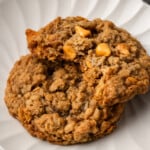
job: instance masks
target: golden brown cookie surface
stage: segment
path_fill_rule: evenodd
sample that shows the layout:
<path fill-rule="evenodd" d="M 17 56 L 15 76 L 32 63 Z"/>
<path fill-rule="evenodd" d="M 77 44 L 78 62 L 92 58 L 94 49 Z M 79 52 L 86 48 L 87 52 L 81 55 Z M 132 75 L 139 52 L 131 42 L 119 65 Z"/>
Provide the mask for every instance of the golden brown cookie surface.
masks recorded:
<path fill-rule="evenodd" d="M 75 65 L 74 63 L 58 62 L 50 62 L 46 60 L 42 60 L 32 55 L 27 55 L 18 60 L 10 73 L 7 85 L 5 96 L 5 101 L 10 113 L 21 122 L 24 126 L 31 134 L 40 138 L 54 143 L 61 144 L 70 144 L 81 143 L 91 141 L 101 137 L 110 133 L 116 128 L 116 124 L 120 117 L 124 109 L 124 104 L 116 104 L 112 106 L 103 108 L 100 105 L 97 99 L 94 99 L 93 95 L 94 87 L 88 85 L 84 78 L 79 65 Z"/>
<path fill-rule="evenodd" d="M 80 65 L 81 72 L 84 72 L 83 78 L 87 81 L 89 85 L 94 87 L 94 98 L 98 100 L 101 106 L 110 106 L 117 103 L 121 103 L 132 99 L 135 95 L 139 94 L 143 94 L 147 92 L 150 82 L 150 58 L 147 54 L 145 50 L 138 41 L 134 38 L 126 31 L 115 26 L 112 22 L 108 21 L 104 21 L 100 19 L 96 19 L 92 21 L 86 19 L 81 17 L 70 17 L 63 19 L 59 17 L 53 21 L 43 28 L 37 32 L 29 29 L 26 31 L 28 46 L 31 52 L 39 57 L 44 59 L 46 58 L 51 61 L 67 60 L 69 62 L 74 62 Z"/>

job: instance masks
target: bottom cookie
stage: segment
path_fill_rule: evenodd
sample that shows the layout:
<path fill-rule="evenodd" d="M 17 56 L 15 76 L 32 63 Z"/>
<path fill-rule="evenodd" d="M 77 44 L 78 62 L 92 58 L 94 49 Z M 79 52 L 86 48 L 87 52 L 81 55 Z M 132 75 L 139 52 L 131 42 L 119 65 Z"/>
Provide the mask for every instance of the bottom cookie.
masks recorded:
<path fill-rule="evenodd" d="M 61 62 L 57 62 L 53 63 L 45 60 L 41 60 L 32 55 L 28 55 L 23 57 L 18 61 L 16 63 L 11 71 L 8 79 L 7 84 L 5 95 L 5 101 L 9 111 L 14 117 L 18 119 L 29 132 L 32 135 L 44 140 L 54 143 L 58 144 L 65 145 L 88 142 L 97 139 L 110 133 L 116 128 L 116 125 L 120 117 L 123 112 L 125 104 L 124 103 L 102 108 L 96 100 L 91 98 L 92 87 L 88 87 L 86 82 L 82 78 L 82 71 L 81 73 L 79 67 L 77 64 Z"/>

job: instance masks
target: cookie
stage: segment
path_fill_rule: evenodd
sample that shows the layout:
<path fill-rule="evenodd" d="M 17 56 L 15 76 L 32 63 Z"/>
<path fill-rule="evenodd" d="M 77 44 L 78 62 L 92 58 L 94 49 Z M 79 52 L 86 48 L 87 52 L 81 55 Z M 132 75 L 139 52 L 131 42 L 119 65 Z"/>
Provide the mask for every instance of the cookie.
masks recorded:
<path fill-rule="evenodd" d="M 93 98 L 93 94 L 95 90 L 94 86 L 89 86 L 87 82 L 84 78 L 79 64 L 71 63 L 73 62 L 59 61 L 53 62 L 45 60 L 40 59 L 31 54 L 23 56 L 20 60 L 16 62 L 9 76 L 5 93 L 5 101 L 9 111 L 15 118 L 19 120 L 28 131 L 30 133 L 34 136 L 53 143 L 65 145 L 71 144 L 82 143 L 94 140 L 106 135 L 112 132 L 116 127 L 118 121 L 120 117 L 123 112 L 125 104 L 123 103 L 107 107 L 101 107 L 98 100 Z"/>
<path fill-rule="evenodd" d="M 126 31 L 122 29 L 117 27 L 111 22 L 98 19 L 91 21 L 81 17 L 68 17 L 64 19 L 59 17 L 52 21 L 46 26 L 42 28 L 38 31 L 27 29 L 26 31 L 28 46 L 31 52 L 36 55 L 40 58 L 45 59 L 52 61 L 57 61 L 64 60 L 69 62 L 73 62 L 80 65 L 81 72 L 84 72 L 83 78 L 88 82 L 88 86 L 94 87 L 94 98 L 99 102 L 101 106 L 111 106 L 115 104 L 124 102 L 132 99 L 135 95 L 140 94 L 145 94 L 148 90 L 150 83 L 150 58 L 141 44 Z"/>

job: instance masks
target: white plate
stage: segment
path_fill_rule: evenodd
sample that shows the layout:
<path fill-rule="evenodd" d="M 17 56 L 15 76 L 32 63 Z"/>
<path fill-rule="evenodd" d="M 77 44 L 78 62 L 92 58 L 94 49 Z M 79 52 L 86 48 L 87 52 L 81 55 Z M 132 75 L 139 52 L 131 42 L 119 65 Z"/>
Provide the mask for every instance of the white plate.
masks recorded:
<path fill-rule="evenodd" d="M 103 150 L 125 150 L 129 149 L 136 150 L 146 150 L 150 149 L 150 92 L 144 96 L 139 96 L 129 103 L 126 109 L 125 114 L 122 119 L 117 130 L 112 134 L 106 137 L 91 143 L 78 145 L 68 146 L 67 147 L 54 145 L 37 139 L 30 136 L 20 124 L 8 114 L 3 98 L 4 96 L 4 90 L 8 74 L 14 63 L 21 55 L 28 53 L 24 32 L 27 27 L 37 29 L 46 24 L 53 19 L 58 16 L 66 17 L 67 16 L 79 15 L 90 18 L 100 17 L 105 19 L 109 19 L 113 21 L 118 25 L 126 29 L 139 39 L 150 54 L 150 7 L 139 0 L 66 0 L 0 0 L 0 146 L 0 150 L 4 149 L 5 150 L 53 150 L 63 149 L 74 150 L 80 149 L 84 150 L 94 150 L 98 149 Z"/>

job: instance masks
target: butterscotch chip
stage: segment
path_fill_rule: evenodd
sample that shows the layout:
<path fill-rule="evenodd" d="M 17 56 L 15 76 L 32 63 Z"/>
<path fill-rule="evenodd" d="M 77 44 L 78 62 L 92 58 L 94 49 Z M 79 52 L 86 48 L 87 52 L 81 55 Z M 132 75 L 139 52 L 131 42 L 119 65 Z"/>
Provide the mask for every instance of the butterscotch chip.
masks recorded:
<path fill-rule="evenodd" d="M 67 58 L 70 60 L 72 60 L 76 57 L 76 53 L 74 49 L 73 50 L 73 46 L 72 48 L 71 46 L 66 44 L 66 45 L 63 46 L 63 50 L 66 57 Z"/>
<path fill-rule="evenodd" d="M 125 83 L 129 85 L 132 84 L 136 84 L 137 81 L 136 78 L 132 77 L 128 77 L 125 82 L 127 82 Z"/>
<path fill-rule="evenodd" d="M 36 37 L 32 39 L 29 34 L 27 34 L 28 46 L 31 52 L 38 55 L 39 58 L 48 58 L 50 61 L 52 56 L 54 61 L 65 60 L 74 63 L 80 64 L 80 68 L 83 73 L 83 78 L 90 86 L 94 88 L 94 98 L 99 102 L 101 106 L 109 106 L 127 101 L 131 99 L 138 94 L 143 94 L 147 92 L 150 84 L 150 58 L 141 44 L 126 31 L 114 25 L 112 22 L 104 20 L 98 19 L 91 20 L 91 21 L 81 17 L 72 17 L 62 18 L 58 17 L 53 21 L 43 28 L 38 31 Z M 72 47 L 66 48 L 66 52 L 69 51 L 68 56 L 63 50 L 65 42 Z M 52 35 L 56 38 L 52 39 L 48 39 L 49 35 Z M 136 82 L 130 80 L 132 78 L 136 79 Z M 78 107 L 79 103 L 74 106 Z M 40 46 L 40 54 L 38 48 Z M 69 55 L 71 59 L 67 59 Z M 83 33 L 90 33 L 90 35 L 86 34 Z"/>
<path fill-rule="evenodd" d="M 13 116 L 19 120 L 28 131 L 28 132 L 37 137 L 57 144 L 61 144 L 65 145 L 70 144 L 81 143 L 91 141 L 97 139 L 110 133 L 115 129 L 118 121 L 124 109 L 125 104 L 117 104 L 109 107 L 103 108 L 100 106 L 98 101 L 94 99 L 94 91 L 93 87 L 88 87 L 88 82 L 85 82 L 82 76 L 79 65 L 73 63 L 63 62 L 51 62 L 46 60 L 42 60 L 38 58 L 33 55 L 28 55 L 23 57 L 18 61 L 15 64 L 10 74 L 8 79 L 7 84 L 5 95 L 5 101 L 9 111 Z"/>
<path fill-rule="evenodd" d="M 116 48 L 118 50 L 119 50 L 120 53 L 125 55 L 128 56 L 130 55 L 129 48 L 129 46 L 125 43 L 119 43 Z"/>
<path fill-rule="evenodd" d="M 110 56 L 111 52 L 111 51 L 107 43 L 101 43 L 97 45 L 96 50 L 96 55 L 99 56 Z"/>
<path fill-rule="evenodd" d="M 75 26 L 75 30 L 77 34 L 78 32 L 78 34 L 83 37 L 87 37 L 87 36 L 91 35 L 91 31 L 89 30 L 87 30 L 79 26 Z"/>

